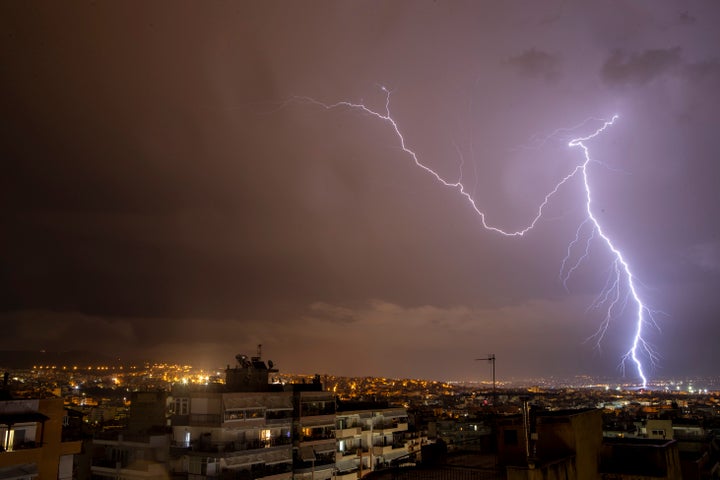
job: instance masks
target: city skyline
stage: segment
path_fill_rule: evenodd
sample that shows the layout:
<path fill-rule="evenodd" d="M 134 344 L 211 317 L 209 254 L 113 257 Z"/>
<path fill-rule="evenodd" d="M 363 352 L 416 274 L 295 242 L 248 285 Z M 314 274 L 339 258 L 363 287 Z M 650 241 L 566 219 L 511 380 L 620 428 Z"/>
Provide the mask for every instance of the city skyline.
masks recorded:
<path fill-rule="evenodd" d="M 720 8 L 703 2 L 623 2 L 612 8 L 594 4 L 511 2 L 499 5 L 439 1 L 367 5 L 349 2 L 191 5 L 151 4 L 4 5 L 2 19 L 6 126 L 1 134 L 7 165 L 0 184 L 3 232 L 0 298 L 1 349 L 71 350 L 90 345 L 104 352 L 213 366 L 240 352 L 252 354 L 257 344 L 286 371 L 458 380 L 488 379 L 489 368 L 474 359 L 496 354 L 499 376 L 596 374 L 616 377 L 631 326 L 626 314 L 614 317 L 599 349 L 591 338 L 603 322 L 603 312 L 592 308 L 606 281 L 612 259 L 593 242 L 588 257 L 564 283 L 562 262 L 584 216 L 577 181 L 559 191 L 533 232 L 517 240 L 486 232 L 464 199 L 415 168 L 386 125 L 351 109 L 328 110 L 295 99 L 306 96 L 328 105 L 347 100 L 383 112 L 387 89 L 392 91 L 392 112 L 412 150 L 445 179 L 463 181 L 491 224 L 517 230 L 527 224 L 545 195 L 582 156 L 567 141 L 593 132 L 602 120 L 620 114 L 619 122 L 593 142 L 592 184 L 597 215 L 622 250 L 659 325 L 645 330 L 660 359 L 647 377 L 716 374 L 720 275 L 718 148 L 713 130 L 718 121 L 720 66 Z"/>

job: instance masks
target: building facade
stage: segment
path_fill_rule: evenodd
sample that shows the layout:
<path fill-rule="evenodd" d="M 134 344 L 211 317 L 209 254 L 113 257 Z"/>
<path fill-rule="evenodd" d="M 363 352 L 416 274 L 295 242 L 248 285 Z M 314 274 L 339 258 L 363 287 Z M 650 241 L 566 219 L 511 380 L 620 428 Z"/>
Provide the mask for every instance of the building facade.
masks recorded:
<path fill-rule="evenodd" d="M 408 424 L 408 414 L 404 408 L 355 408 L 351 406 L 349 410 L 339 411 L 336 416 L 336 437 L 337 441 L 336 464 L 337 476 L 345 480 L 361 477 L 379 468 L 396 464 L 404 459 L 408 463 L 414 446 L 416 457 L 419 453 L 420 442 L 407 438 Z"/>
<path fill-rule="evenodd" d="M 68 480 L 73 479 L 73 456 L 80 453 L 82 446 L 80 440 L 63 441 L 62 435 L 63 423 L 66 416 L 62 398 L 44 398 L 40 399 L 0 400 L 0 479 L 8 479 L 29 480 L 34 478 Z"/>

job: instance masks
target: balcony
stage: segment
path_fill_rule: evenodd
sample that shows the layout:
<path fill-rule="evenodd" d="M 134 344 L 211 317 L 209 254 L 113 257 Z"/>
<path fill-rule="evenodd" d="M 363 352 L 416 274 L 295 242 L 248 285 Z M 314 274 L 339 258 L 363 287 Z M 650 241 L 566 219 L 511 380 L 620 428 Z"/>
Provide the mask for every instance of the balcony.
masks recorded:
<path fill-rule="evenodd" d="M 292 472 L 292 463 L 286 462 L 268 465 L 266 464 L 254 464 L 246 468 L 234 469 L 233 470 L 237 476 L 233 478 L 244 478 L 248 480 L 265 479 L 269 480 L 275 478 L 279 479 L 284 478 L 288 478 Z"/>
<path fill-rule="evenodd" d="M 408 431 L 408 423 L 392 422 L 379 422 L 373 426 L 373 430 L 379 432 L 392 433 L 390 432 Z"/>
<path fill-rule="evenodd" d="M 110 468 L 114 469 L 119 468 L 124 468 L 127 466 L 127 462 L 123 462 L 105 458 L 98 458 L 92 460 L 92 467 L 105 468 Z"/>
<path fill-rule="evenodd" d="M 304 443 L 314 442 L 326 440 L 334 440 L 335 436 L 331 433 L 327 434 L 302 435 L 301 440 Z"/>
<path fill-rule="evenodd" d="M 335 415 L 335 406 L 334 402 L 330 401 L 328 402 L 302 402 L 300 406 L 300 416 L 305 417 L 314 416 Z"/>
<path fill-rule="evenodd" d="M 166 435 L 162 433 L 155 435 L 140 433 L 132 434 L 109 430 L 111 431 L 96 432 L 93 436 L 93 442 L 97 444 L 110 445 L 120 442 L 125 443 L 132 443 L 141 446 L 149 446 L 151 441 L 151 437 Z"/>
<path fill-rule="evenodd" d="M 175 414 L 171 416 L 171 425 L 174 426 L 189 426 L 190 424 L 190 416 L 188 415 L 179 415 Z"/>
<path fill-rule="evenodd" d="M 210 453 L 234 453 L 265 449 L 275 447 L 290 445 L 292 442 L 291 438 L 282 436 L 267 440 L 254 440 L 242 442 L 234 441 L 236 442 L 212 443 L 195 441 L 189 446 L 184 442 L 174 442 L 172 446 L 174 447 L 188 449 L 193 452 Z"/>
<path fill-rule="evenodd" d="M 375 445 L 373 448 L 373 455 L 385 455 L 391 453 L 391 452 L 400 450 L 405 448 L 404 444 L 395 443 L 390 445 Z"/>
<path fill-rule="evenodd" d="M 354 427 L 349 427 L 341 429 L 336 430 L 336 438 L 340 439 L 343 438 L 353 437 L 361 434 L 361 427 L 358 426 Z"/>
<path fill-rule="evenodd" d="M 334 462 L 323 464 L 318 464 L 311 466 L 296 467 L 293 469 L 294 473 L 300 474 L 309 473 L 317 473 L 323 471 L 329 470 L 333 470 L 335 466 Z"/>
<path fill-rule="evenodd" d="M 266 411 L 265 419 L 268 424 L 277 424 L 292 423 L 293 416 L 293 412 L 290 408 L 290 410 L 270 410 Z"/>
<path fill-rule="evenodd" d="M 217 414 L 191 414 L 189 417 L 189 424 L 192 426 L 202 426 L 219 427 L 221 424 L 221 415 Z"/>
<path fill-rule="evenodd" d="M 338 480 L 356 480 L 358 477 L 359 470 L 358 468 L 345 472 L 338 473 L 335 475 L 335 479 Z"/>
<path fill-rule="evenodd" d="M 13 445 L 10 445 L 8 452 L 33 449 L 42 447 L 42 444 L 34 441 L 27 441 L 25 442 L 18 442 Z M 0 452 L 5 452 L 4 447 L 0 446 Z"/>
<path fill-rule="evenodd" d="M 102 461 L 94 460 L 91 469 L 92 475 L 104 475 L 114 477 L 120 472 L 121 476 L 132 477 L 143 476 L 141 477 L 160 478 L 166 477 L 167 473 L 166 466 L 162 463 L 141 460 L 129 463 L 125 462 L 117 462 L 109 460 Z M 126 471 L 124 476 L 123 471 Z"/>
<path fill-rule="evenodd" d="M 262 478 L 279 475 L 287 473 L 292 472 L 292 463 L 280 463 L 272 465 L 266 465 L 256 473 L 263 475 L 261 476 L 256 476 L 253 478 Z"/>
<path fill-rule="evenodd" d="M 171 415 L 171 426 L 220 426 L 221 419 L 221 415 L 217 414 L 192 414 L 188 415 Z"/>
<path fill-rule="evenodd" d="M 288 426 L 292 425 L 292 418 L 266 418 L 264 423 L 268 426 Z"/>
<path fill-rule="evenodd" d="M 336 453 L 336 457 L 339 461 L 340 458 L 344 458 L 355 457 L 358 455 L 358 451 L 362 451 L 362 447 L 354 446 L 352 447 L 347 448 L 343 451 L 339 451 L 339 449 Z"/>
<path fill-rule="evenodd" d="M 271 474 L 267 474 L 262 477 L 256 477 L 257 479 L 261 478 L 264 480 L 288 480 L 292 479 L 292 469 L 291 469 L 287 472 L 282 472 Z"/>
<path fill-rule="evenodd" d="M 311 426 L 304 426 L 298 430 L 298 435 L 301 442 L 314 442 L 328 440 L 336 440 L 334 424 L 330 425 L 309 427 Z"/>

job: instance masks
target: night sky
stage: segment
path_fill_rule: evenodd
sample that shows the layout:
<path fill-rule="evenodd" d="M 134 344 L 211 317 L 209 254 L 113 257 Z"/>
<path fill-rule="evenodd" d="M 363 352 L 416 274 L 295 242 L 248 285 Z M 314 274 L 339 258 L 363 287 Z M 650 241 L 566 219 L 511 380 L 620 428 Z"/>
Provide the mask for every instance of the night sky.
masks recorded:
<path fill-rule="evenodd" d="M 581 150 L 567 147 L 569 139 L 590 133 L 615 113 L 621 118 L 589 145 L 594 162 L 588 167 L 596 216 L 630 264 L 643 298 L 656 313 L 657 326 L 644 328 L 660 359 L 650 376 L 720 374 L 720 174 L 720 2 L 417 1 L 382 2 L 169 2 L 3 2 L 0 8 L 1 165 L 0 184 L 0 349 L 92 350 L 128 358 L 149 358 L 220 367 L 263 343 L 263 354 L 286 372 L 447 379 L 489 379 L 491 368 L 473 359 L 496 353 L 498 378 L 585 374 L 616 376 L 633 329 L 631 308 L 616 312 L 599 348 L 592 338 L 605 314 L 592 306 L 608 280 L 612 258 L 597 240 L 564 286 L 559 269 L 585 213 L 579 177 L 561 188 L 532 232 L 521 238 L 507 238 L 485 230 L 466 200 L 412 163 L 388 123 L 347 107 L 328 110 L 297 97 L 309 97 L 328 104 L 350 100 L 384 112 L 385 87 L 392 92 L 390 108 L 411 150 L 448 181 L 461 179 L 490 223 L 511 231 L 528 225 L 547 192 L 583 158 Z"/>

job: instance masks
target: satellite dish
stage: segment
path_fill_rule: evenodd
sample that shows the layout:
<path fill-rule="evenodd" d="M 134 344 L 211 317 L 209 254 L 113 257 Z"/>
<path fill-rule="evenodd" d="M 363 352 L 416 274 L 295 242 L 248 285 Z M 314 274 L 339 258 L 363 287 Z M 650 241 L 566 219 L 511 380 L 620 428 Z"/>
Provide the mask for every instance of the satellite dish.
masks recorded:
<path fill-rule="evenodd" d="M 273 368 L 274 366 L 274 364 L 272 360 L 268 360 L 268 364 L 270 368 Z"/>

